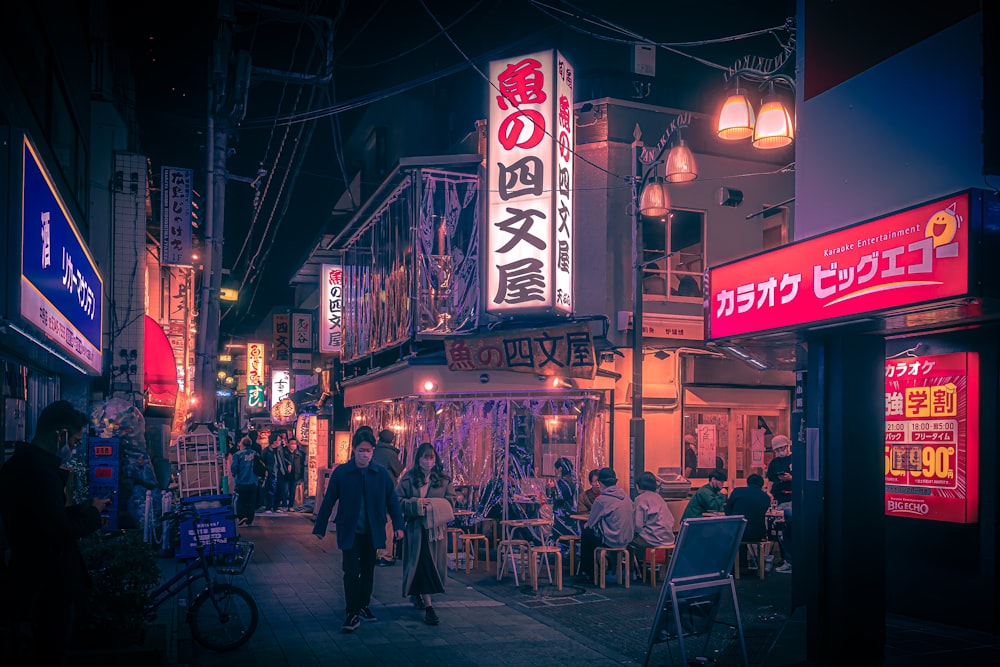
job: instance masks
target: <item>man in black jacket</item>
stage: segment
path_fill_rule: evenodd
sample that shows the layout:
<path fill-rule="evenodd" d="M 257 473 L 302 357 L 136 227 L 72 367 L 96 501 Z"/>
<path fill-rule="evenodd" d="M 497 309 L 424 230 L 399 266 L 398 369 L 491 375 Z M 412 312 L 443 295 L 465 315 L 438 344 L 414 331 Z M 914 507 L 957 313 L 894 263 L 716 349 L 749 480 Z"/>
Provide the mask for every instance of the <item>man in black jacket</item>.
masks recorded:
<path fill-rule="evenodd" d="M 747 479 L 747 486 L 735 488 L 727 499 L 724 510 L 727 515 L 742 515 L 747 521 L 741 543 L 739 556 L 741 570 L 745 572 L 749 569 L 746 545 L 760 542 L 767 537 L 766 520 L 766 513 L 770 507 L 771 499 L 767 493 L 763 491 L 764 479 L 760 474 L 751 474 Z M 761 562 L 757 566 L 764 566 Z"/>
<path fill-rule="evenodd" d="M 399 457 L 399 449 L 393 445 L 395 435 L 393 431 L 385 429 L 379 433 L 372 461 L 374 463 L 380 465 L 388 470 L 393 478 L 394 484 L 398 482 L 404 467 Z M 394 562 L 394 555 L 393 530 L 391 519 L 387 517 L 385 529 L 386 533 L 386 548 L 380 551 L 378 565 L 380 567 L 392 566 Z"/>
<path fill-rule="evenodd" d="M 77 542 L 78 538 L 98 530 L 101 525 L 100 512 L 110 503 L 109 499 L 94 499 L 79 505 L 67 506 L 65 488 L 69 473 L 61 467 L 61 454 L 70 451 L 81 441 L 88 418 L 66 401 L 56 401 L 45 408 L 39 416 L 32 443 L 19 443 L 14 454 L 0 470 L 0 511 L 10 550 L 9 577 L 17 607 L 31 631 L 32 660 L 38 664 L 64 664 L 75 616 L 90 587 L 90 580 Z"/>

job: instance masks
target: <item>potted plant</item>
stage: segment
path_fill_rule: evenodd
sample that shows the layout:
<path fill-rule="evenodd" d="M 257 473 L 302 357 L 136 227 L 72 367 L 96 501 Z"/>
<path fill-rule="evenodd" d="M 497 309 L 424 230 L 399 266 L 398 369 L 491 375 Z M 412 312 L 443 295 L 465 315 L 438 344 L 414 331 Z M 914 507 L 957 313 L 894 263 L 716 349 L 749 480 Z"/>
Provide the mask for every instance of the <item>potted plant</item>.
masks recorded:
<path fill-rule="evenodd" d="M 146 630 L 152 619 L 146 610 L 150 598 L 149 593 L 158 585 L 161 575 L 155 548 L 143 540 L 138 531 L 98 532 L 80 540 L 81 551 L 92 580 L 92 588 L 87 613 L 86 642 L 90 647 L 137 646 L 143 644 Z"/>

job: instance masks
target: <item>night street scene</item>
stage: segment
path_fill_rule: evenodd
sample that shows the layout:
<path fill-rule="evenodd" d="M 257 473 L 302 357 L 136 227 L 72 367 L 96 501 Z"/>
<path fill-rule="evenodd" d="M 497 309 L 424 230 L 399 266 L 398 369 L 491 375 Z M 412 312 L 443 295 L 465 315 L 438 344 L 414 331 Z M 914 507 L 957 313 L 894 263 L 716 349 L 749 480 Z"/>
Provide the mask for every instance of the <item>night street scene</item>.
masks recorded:
<path fill-rule="evenodd" d="M 1000 6 L 959 0 L 923 12 L 902 3 L 540 0 L 225 0 L 129 3 L 104 0 L 0 2 L 0 665 L 325 666 L 1000 665 L 1000 456 L 1000 89 Z"/>

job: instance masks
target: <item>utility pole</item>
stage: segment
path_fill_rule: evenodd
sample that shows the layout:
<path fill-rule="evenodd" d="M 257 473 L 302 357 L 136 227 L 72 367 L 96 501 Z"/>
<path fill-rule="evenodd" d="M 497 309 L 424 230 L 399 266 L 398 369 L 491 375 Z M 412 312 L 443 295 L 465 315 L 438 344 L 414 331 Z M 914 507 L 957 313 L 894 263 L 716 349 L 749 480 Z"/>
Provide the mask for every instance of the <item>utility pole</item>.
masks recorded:
<path fill-rule="evenodd" d="M 199 401 L 198 422 L 211 423 L 216 422 L 216 364 L 219 340 L 222 249 L 224 226 L 226 179 L 226 165 L 230 115 L 227 90 L 229 82 L 228 60 L 231 52 L 232 28 L 235 16 L 231 1 L 224 1 L 219 4 L 219 32 L 213 47 L 213 56 L 208 92 L 206 217 L 205 230 L 206 244 L 201 287 L 200 316 L 196 353 L 197 357 L 197 384 Z"/>

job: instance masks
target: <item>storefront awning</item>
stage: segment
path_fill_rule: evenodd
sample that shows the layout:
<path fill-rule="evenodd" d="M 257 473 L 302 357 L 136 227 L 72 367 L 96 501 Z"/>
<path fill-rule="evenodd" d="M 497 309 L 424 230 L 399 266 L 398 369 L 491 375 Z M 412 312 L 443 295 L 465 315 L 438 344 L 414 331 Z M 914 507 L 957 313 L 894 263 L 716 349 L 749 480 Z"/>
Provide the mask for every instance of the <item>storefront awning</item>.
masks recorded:
<path fill-rule="evenodd" d="M 176 364 L 174 352 L 168 338 L 159 324 L 146 314 L 144 318 L 144 388 L 148 393 L 148 402 L 153 405 L 174 407 L 178 390 Z"/>

